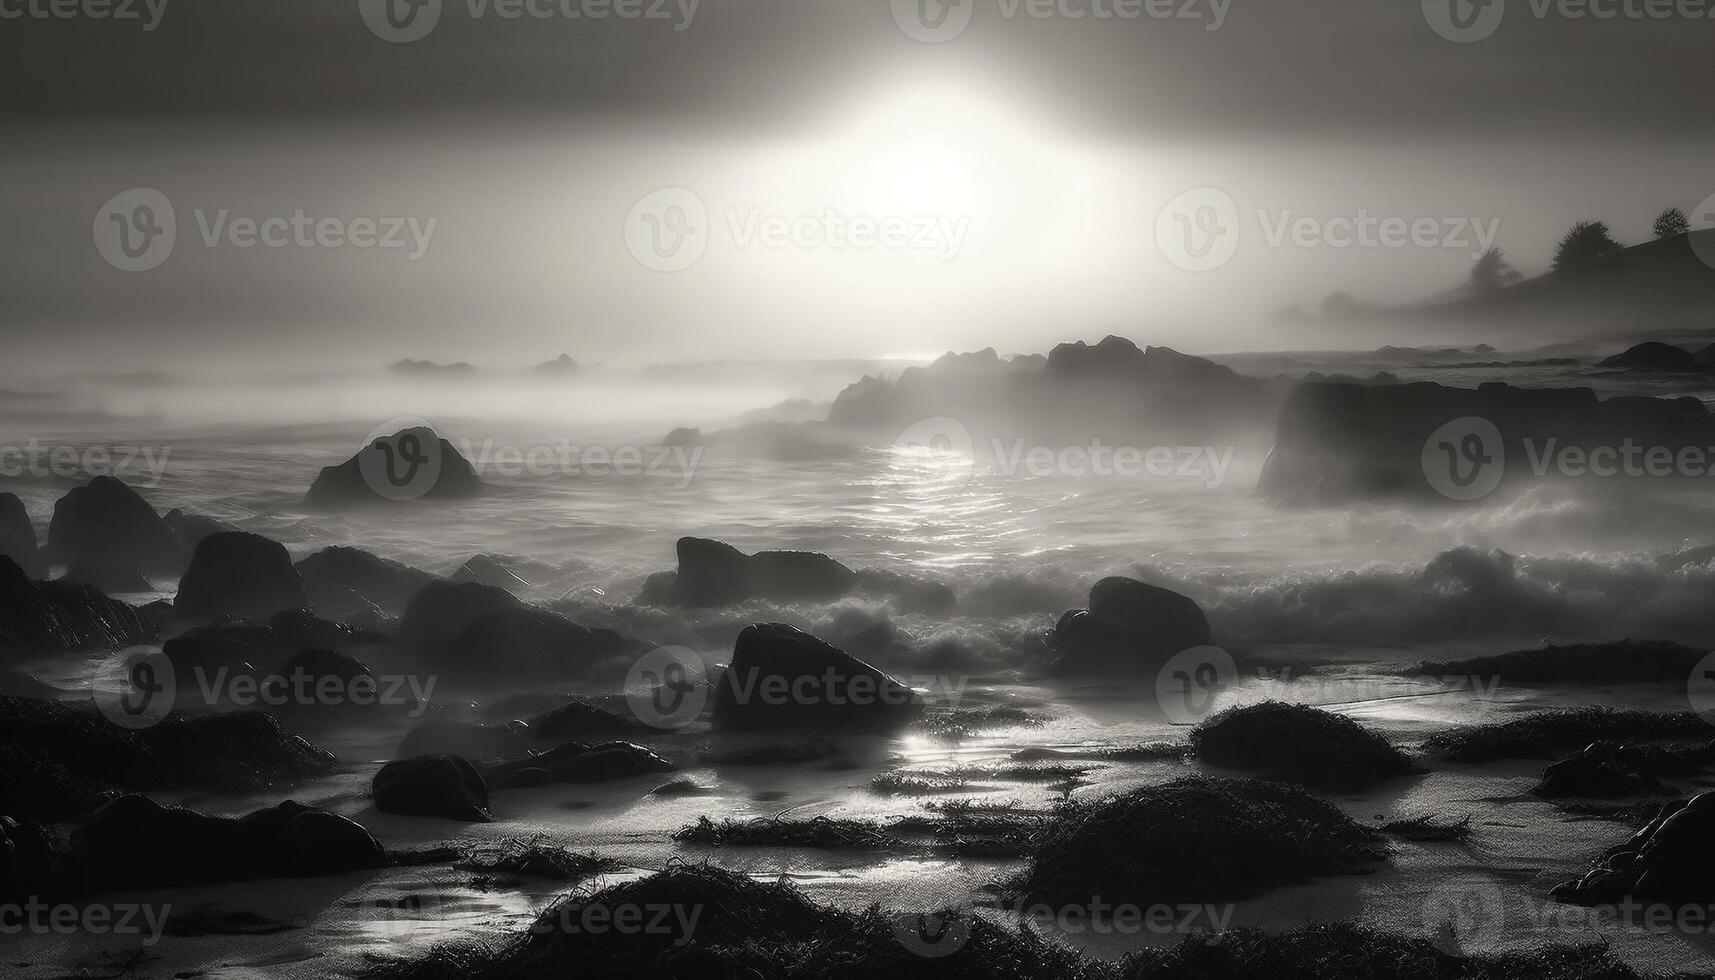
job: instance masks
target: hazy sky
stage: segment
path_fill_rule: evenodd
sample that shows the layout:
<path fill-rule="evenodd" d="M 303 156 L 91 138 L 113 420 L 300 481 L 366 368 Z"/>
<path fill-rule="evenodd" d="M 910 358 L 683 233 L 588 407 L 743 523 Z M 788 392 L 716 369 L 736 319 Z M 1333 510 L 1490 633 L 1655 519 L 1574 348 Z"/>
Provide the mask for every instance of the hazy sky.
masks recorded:
<path fill-rule="evenodd" d="M 1266 312 L 1342 289 L 1377 300 L 1406 301 L 1456 285 L 1490 238 L 1526 273 L 1544 267 L 1557 234 L 1577 218 L 1606 218 L 1622 241 L 1640 240 L 1661 206 L 1690 208 L 1715 190 L 1709 51 L 1715 20 L 1639 0 L 1495 0 L 1460 44 L 1437 2 L 1142 0 L 898 0 L 441 0 L 400 29 L 426 35 L 396 44 L 378 0 L 129 0 L 138 21 L 36 15 L 85 7 L 67 0 L 0 0 L 0 204 L 5 212 L 0 319 L 11 353 L 50 365 L 361 364 L 408 356 L 524 364 L 559 354 L 614 363 L 717 357 L 874 356 L 984 347 L 1026 351 L 1113 331 L 1195 350 L 1306 347 L 1306 339 L 1261 323 Z M 1164 240 L 1163 210 L 1210 186 L 1232 203 L 1240 231 L 1232 256 L 1206 272 Z M 163 201 L 177 228 L 169 250 L 114 265 L 115 231 Z M 1434 225 L 1415 242 L 1347 241 L 1384 221 Z"/>

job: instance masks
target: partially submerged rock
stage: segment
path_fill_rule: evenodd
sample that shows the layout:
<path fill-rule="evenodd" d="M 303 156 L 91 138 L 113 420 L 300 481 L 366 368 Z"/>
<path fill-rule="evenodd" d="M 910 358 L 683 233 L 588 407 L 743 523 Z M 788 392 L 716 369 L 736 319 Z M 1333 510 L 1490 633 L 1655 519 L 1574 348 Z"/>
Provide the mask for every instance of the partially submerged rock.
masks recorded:
<path fill-rule="evenodd" d="M 1097 582 L 1090 592 L 1090 609 L 1065 612 L 1048 640 L 1054 652 L 1051 670 L 1064 675 L 1119 673 L 1151 678 L 1166 660 L 1186 649 L 1211 643 L 1211 634 L 1207 618 L 1194 600 L 1175 592 L 1125 577 L 1108 577 Z"/>
<path fill-rule="evenodd" d="M 1452 661 L 1431 661 L 1415 664 L 1409 672 L 1419 676 L 1492 678 L 1503 679 L 1508 683 L 1557 683 L 1602 684 L 1655 680 L 1683 682 L 1709 651 L 1666 641 L 1640 641 L 1629 639 L 1615 642 L 1547 646 L 1537 649 Z"/>
<path fill-rule="evenodd" d="M 180 583 L 174 606 L 181 616 L 194 621 L 207 621 L 224 615 L 266 621 L 280 610 L 304 608 L 309 602 L 300 578 L 284 546 L 267 538 L 244 532 L 219 532 L 204 539 L 198 546 Z"/>
<path fill-rule="evenodd" d="M 84 877 L 94 889 L 156 888 L 264 878 L 317 876 L 380 867 L 385 861 L 385 850 L 361 825 L 340 816 L 290 801 L 237 818 L 210 816 L 182 807 L 164 805 L 141 796 L 124 796 L 104 806 L 72 834 L 71 843 Z"/>
<path fill-rule="evenodd" d="M 536 679 L 577 677 L 599 660 L 637 651 L 641 645 L 610 630 L 587 628 L 550 611 L 528 606 L 507 590 L 473 581 L 457 582 L 438 580 L 429 584 L 411 601 L 400 624 L 400 638 L 418 647 L 425 660 L 441 671 L 475 681 L 509 676 Z"/>
<path fill-rule="evenodd" d="M 732 662 L 719 681 L 713 696 L 713 719 L 716 726 L 729 729 L 828 728 L 844 731 L 884 730 L 908 724 L 923 714 L 924 704 L 915 692 L 867 663 L 807 633 L 785 624 L 767 623 L 748 626 L 736 640 Z"/>
<path fill-rule="evenodd" d="M 678 571 L 650 576 L 639 602 L 700 607 L 727 605 L 750 599 L 829 601 L 846 595 L 856 584 L 856 574 L 842 564 L 820 553 L 792 551 L 763 551 L 750 556 L 723 542 L 686 536 L 677 542 Z"/>
<path fill-rule="evenodd" d="M 313 507 L 336 507 L 370 503 L 455 500 L 472 498 L 480 493 L 483 486 L 474 468 L 452 444 L 429 428 L 418 426 L 377 438 L 345 462 L 323 468 L 308 491 L 306 502 Z"/>
<path fill-rule="evenodd" d="M 488 787 L 483 777 L 471 763 L 457 755 L 440 754 L 421 756 L 388 763 L 372 779 L 372 794 L 377 808 L 383 812 L 416 816 L 430 816 L 473 822 L 488 822 L 493 819 L 489 809 Z"/>
<path fill-rule="evenodd" d="M 186 554 L 176 533 L 144 498 L 114 476 L 97 476 L 84 486 L 76 487 L 56 502 L 48 533 L 47 551 L 50 559 L 70 566 L 89 561 L 110 561 L 130 566 L 145 574 L 177 575 L 182 570 Z"/>
<path fill-rule="evenodd" d="M 1623 352 L 1601 360 L 1597 366 L 1642 371 L 1665 372 L 1696 371 L 1704 369 L 1691 351 L 1661 342 L 1645 342 L 1632 346 Z"/>
<path fill-rule="evenodd" d="M 1312 878 L 1365 872 L 1385 854 L 1377 833 L 1356 823 L 1334 804 L 1288 784 L 1250 779 L 1209 779 L 1193 777 L 1141 788 L 1092 804 L 1076 806 L 1054 820 L 1015 887 L 1028 901 L 1084 906 L 1097 897 L 1110 904 L 1133 903 L 1141 907 L 1234 901 Z"/>
<path fill-rule="evenodd" d="M 1254 772 L 1324 791 L 1359 791 L 1381 780 L 1412 771 L 1412 762 L 1382 736 L 1367 730 L 1348 717 L 1306 706 L 1271 701 L 1227 710 L 1201 722 L 1189 736 L 1198 759 L 1211 765 Z"/>
<path fill-rule="evenodd" d="M 146 642 L 152 634 L 131 606 L 106 596 L 92 587 L 62 582 L 32 582 L 15 562 L 0 556 L 0 654 L 26 655 L 56 652 L 115 649 Z"/>
<path fill-rule="evenodd" d="M 502 789 L 562 782 L 584 783 L 605 781 L 675 771 L 674 765 L 645 747 L 629 742 L 617 741 L 593 745 L 573 740 L 551 750 L 487 768 L 486 778 L 495 789 Z"/>
<path fill-rule="evenodd" d="M 1666 794 L 1671 791 L 1648 771 L 1652 762 L 1639 757 L 1641 753 L 1632 747 L 1609 742 L 1598 742 L 1590 745 L 1577 755 L 1547 766 L 1539 783 L 1531 791 L 1534 795 L 1547 799 L 1577 798 L 1586 799 L 1607 799 Z"/>
<path fill-rule="evenodd" d="M 322 615 L 350 623 L 350 613 L 370 604 L 391 617 L 402 614 L 411 600 L 436 578 L 428 572 L 351 547 L 329 547 L 303 558 L 295 565 L 309 598 L 312 610 Z"/>

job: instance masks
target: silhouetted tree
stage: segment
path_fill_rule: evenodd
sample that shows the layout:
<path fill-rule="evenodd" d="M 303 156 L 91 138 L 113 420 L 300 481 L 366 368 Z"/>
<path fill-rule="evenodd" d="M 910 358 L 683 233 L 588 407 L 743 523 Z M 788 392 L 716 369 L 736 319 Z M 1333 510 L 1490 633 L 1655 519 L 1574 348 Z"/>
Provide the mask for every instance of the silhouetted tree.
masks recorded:
<path fill-rule="evenodd" d="M 1690 227 L 1688 218 L 1684 212 L 1676 207 L 1670 207 L 1659 214 L 1651 227 L 1656 238 L 1661 239 L 1676 237 L 1689 231 Z"/>
<path fill-rule="evenodd" d="M 1491 247 L 1484 252 L 1475 263 L 1471 273 L 1471 285 L 1474 292 L 1479 295 L 1488 295 L 1499 291 L 1517 282 L 1522 278 L 1521 274 L 1511 267 L 1498 247 Z"/>
<path fill-rule="evenodd" d="M 1556 273 L 1577 273 L 1589 270 L 1606 256 L 1622 249 L 1621 245 L 1612 238 L 1605 223 L 1598 221 L 1579 221 L 1562 238 L 1558 244 L 1552 266 Z"/>

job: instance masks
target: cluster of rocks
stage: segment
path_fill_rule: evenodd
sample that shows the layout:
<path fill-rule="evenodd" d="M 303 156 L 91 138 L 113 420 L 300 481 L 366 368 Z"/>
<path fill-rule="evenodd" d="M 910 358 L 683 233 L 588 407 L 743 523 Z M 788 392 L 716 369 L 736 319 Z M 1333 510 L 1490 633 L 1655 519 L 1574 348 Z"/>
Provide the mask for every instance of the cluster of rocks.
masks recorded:
<path fill-rule="evenodd" d="M 451 753 L 423 754 L 387 763 L 373 777 L 371 791 L 377 810 L 402 815 L 437 817 L 474 822 L 491 821 L 490 792 L 556 784 L 601 782 L 674 771 L 675 765 L 641 745 L 620 741 L 595 744 L 571 740 L 552 749 L 503 761 L 473 760 Z"/>
<path fill-rule="evenodd" d="M 726 606 L 750 600 L 830 602 L 853 594 L 868 594 L 886 598 L 904 612 L 945 613 L 955 605 L 958 597 L 946 584 L 896 572 L 877 570 L 856 571 L 824 554 L 800 551 L 764 551 L 749 555 L 722 541 L 685 536 L 677 541 L 678 569 L 649 575 L 637 600 L 641 604 L 692 607 Z"/>
<path fill-rule="evenodd" d="M 1624 843 L 1609 849 L 1598 866 L 1578 880 L 1561 883 L 1550 892 L 1556 901 L 1587 906 L 1607 906 L 1629 901 L 1646 905 L 1707 905 L 1715 901 L 1715 791 L 1664 804 L 1656 817 Z"/>

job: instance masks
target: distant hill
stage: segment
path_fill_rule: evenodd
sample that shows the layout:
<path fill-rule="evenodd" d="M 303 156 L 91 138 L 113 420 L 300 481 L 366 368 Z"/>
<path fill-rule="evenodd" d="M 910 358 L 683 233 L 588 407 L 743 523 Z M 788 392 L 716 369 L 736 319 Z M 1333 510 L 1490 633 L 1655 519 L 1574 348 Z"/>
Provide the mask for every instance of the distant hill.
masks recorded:
<path fill-rule="evenodd" d="M 461 362 L 443 365 L 427 360 L 415 360 L 407 358 L 399 361 L 389 366 L 389 371 L 397 374 L 421 376 L 457 376 L 462 377 L 471 376 L 476 373 L 476 369 L 472 364 Z"/>

